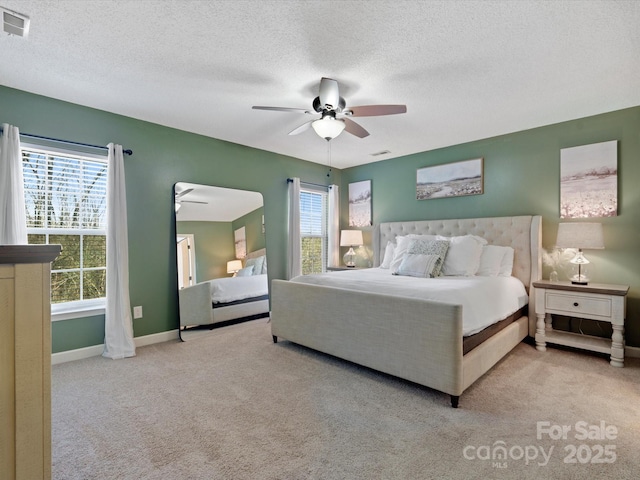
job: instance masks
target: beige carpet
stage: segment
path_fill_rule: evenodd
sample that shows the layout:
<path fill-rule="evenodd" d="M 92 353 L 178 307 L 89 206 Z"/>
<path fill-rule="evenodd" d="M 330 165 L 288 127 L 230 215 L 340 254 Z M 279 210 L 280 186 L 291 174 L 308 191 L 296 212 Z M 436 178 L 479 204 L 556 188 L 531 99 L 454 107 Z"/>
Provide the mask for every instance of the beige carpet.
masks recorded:
<path fill-rule="evenodd" d="M 273 344 L 266 318 L 221 329 L 186 343 L 172 342 L 139 348 L 135 358 L 115 361 L 99 357 L 53 366 L 53 479 L 491 479 L 636 479 L 640 477 L 640 359 L 628 359 L 625 369 L 612 368 L 603 357 L 550 348 L 545 354 L 524 343 L 462 395 L 459 409 L 451 409 L 448 396 L 285 342 Z M 576 422 L 586 422 L 596 436 L 602 421 L 609 427 L 609 439 L 576 439 Z M 547 422 L 552 432 L 564 425 L 571 427 L 566 439 L 537 438 L 537 422 Z M 506 460 L 485 459 L 499 446 L 507 447 Z"/>

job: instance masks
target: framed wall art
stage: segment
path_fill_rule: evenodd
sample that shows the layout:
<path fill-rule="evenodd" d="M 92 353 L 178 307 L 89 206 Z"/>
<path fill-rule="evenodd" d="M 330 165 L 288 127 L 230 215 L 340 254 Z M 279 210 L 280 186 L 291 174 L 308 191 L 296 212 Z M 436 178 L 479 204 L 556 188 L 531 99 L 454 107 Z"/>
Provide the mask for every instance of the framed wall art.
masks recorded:
<path fill-rule="evenodd" d="M 371 190 L 371 180 L 366 180 L 349 184 L 349 227 L 364 227 L 372 225 L 372 218 L 371 201 L 372 197 Z"/>
<path fill-rule="evenodd" d="M 469 160 L 421 168 L 417 170 L 416 193 L 416 198 L 420 200 L 483 194 L 483 157 Z"/>
<path fill-rule="evenodd" d="M 617 216 L 617 140 L 561 149 L 560 161 L 560 218 L 580 218 Z"/>
<path fill-rule="evenodd" d="M 235 249 L 235 255 L 237 259 L 242 259 L 246 257 L 246 230 L 244 226 L 239 228 L 234 231 Z"/>

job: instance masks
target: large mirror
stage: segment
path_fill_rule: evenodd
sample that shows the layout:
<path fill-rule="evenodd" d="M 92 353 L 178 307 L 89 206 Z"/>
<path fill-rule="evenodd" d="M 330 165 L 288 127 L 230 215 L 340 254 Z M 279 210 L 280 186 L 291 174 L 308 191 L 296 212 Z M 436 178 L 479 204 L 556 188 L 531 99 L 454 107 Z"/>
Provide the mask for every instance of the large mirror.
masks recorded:
<path fill-rule="evenodd" d="M 186 340 L 216 327 L 268 316 L 269 310 L 263 198 L 260 193 L 184 182 L 177 182 L 173 190 L 176 228 L 178 286 L 180 323 L 180 339 Z"/>

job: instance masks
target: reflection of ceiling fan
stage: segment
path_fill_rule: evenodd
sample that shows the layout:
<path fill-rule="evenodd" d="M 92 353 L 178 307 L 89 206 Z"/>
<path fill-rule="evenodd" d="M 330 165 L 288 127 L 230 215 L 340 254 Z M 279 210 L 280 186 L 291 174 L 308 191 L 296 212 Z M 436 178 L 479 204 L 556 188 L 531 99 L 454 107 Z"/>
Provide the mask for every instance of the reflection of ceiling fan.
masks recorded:
<path fill-rule="evenodd" d="M 188 188 L 176 194 L 175 195 L 175 212 L 177 213 L 180 208 L 182 203 L 208 204 L 209 203 L 204 201 L 186 200 L 182 199 L 182 196 L 183 197 L 194 190 L 193 188 Z"/>
<path fill-rule="evenodd" d="M 319 94 L 312 102 L 314 112 L 307 109 L 282 107 L 252 106 L 253 109 L 276 111 L 299 112 L 312 115 L 319 112 L 322 117 L 307 122 L 290 132 L 289 135 L 294 135 L 304 132 L 311 126 L 318 135 L 328 141 L 336 137 L 344 130 L 351 134 L 361 138 L 368 136 L 369 132 L 348 117 L 359 117 L 388 115 L 406 113 L 406 105 L 371 105 L 346 108 L 346 101 L 339 95 L 338 81 L 323 76 L 320 83 Z"/>

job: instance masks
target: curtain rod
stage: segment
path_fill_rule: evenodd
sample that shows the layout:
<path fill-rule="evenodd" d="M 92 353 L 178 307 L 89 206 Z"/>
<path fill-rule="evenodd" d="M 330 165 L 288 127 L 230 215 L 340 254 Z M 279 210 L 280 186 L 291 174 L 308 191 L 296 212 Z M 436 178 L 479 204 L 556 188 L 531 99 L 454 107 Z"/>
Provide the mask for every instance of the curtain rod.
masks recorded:
<path fill-rule="evenodd" d="M 300 183 L 305 185 L 312 186 L 327 188 L 331 188 L 331 185 L 325 185 L 308 182 L 302 181 L 300 181 Z M 291 178 L 287 178 L 287 183 L 292 183 L 293 181 L 293 179 Z"/>
<path fill-rule="evenodd" d="M 108 147 L 105 146 L 95 145 L 72 141 L 59 139 L 32 134 L 26 133 L 20 133 L 20 136 L 36 139 L 52 141 L 67 144 L 86 147 L 107 150 Z M 127 155 L 132 155 L 133 151 L 130 149 L 123 149 L 123 153 Z M 0 133 L 3 133 L 3 128 L 0 126 Z"/>

